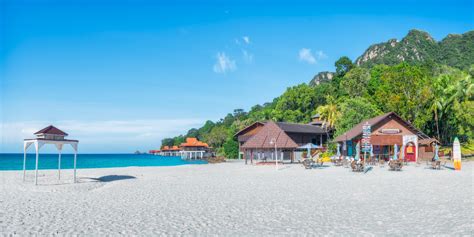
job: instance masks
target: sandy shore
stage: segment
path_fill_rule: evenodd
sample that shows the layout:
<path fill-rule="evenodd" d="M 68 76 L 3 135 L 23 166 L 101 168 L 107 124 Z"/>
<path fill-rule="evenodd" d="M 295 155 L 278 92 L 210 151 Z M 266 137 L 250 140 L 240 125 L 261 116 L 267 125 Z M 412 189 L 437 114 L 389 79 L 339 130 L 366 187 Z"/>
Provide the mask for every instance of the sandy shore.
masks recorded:
<path fill-rule="evenodd" d="M 246 166 L 240 161 L 208 165 L 192 165 L 172 167 L 138 167 L 103 169 L 88 169 L 78 170 L 79 184 L 72 184 L 72 170 L 63 171 L 63 180 L 58 184 L 56 171 L 40 171 L 39 186 L 33 184 L 33 170 L 28 173 L 28 182 L 23 184 L 20 171 L 0 171 L 0 235 L 9 234 L 29 235 L 33 234 L 46 235 L 54 234 L 65 235 L 176 235 L 208 236 L 213 235 L 235 236 L 316 235 L 473 235 L 473 162 L 463 164 L 463 170 L 459 172 L 446 168 L 440 171 L 427 169 L 422 165 L 411 164 L 399 172 L 389 172 L 387 168 L 375 167 L 366 174 L 353 173 L 347 168 L 331 166 L 307 171 L 301 165 L 286 165 L 276 172 L 273 166 Z"/>

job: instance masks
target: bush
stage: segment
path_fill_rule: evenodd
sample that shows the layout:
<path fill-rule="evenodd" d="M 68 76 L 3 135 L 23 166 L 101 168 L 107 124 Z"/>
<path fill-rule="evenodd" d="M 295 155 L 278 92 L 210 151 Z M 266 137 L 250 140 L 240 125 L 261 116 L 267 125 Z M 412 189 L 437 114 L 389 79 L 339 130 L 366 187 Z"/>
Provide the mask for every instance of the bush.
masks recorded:
<path fill-rule="evenodd" d="M 238 142 L 233 139 L 228 139 L 223 145 L 223 147 L 224 153 L 227 159 L 237 159 L 239 154 L 239 151 Z"/>

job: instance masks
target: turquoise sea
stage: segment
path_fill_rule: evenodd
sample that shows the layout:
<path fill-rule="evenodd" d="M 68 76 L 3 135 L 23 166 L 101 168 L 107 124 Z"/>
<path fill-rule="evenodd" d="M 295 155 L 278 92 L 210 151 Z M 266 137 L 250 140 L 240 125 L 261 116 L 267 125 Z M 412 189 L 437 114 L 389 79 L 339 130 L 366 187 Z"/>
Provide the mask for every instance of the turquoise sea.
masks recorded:
<path fill-rule="evenodd" d="M 167 157 L 144 154 L 137 155 L 135 154 L 78 154 L 77 159 L 77 168 L 101 168 L 122 167 L 139 166 L 143 167 L 154 166 L 174 166 L 190 164 L 205 164 L 208 162 L 201 160 L 183 160 L 179 157 Z M 2 153 L 0 156 L 0 170 L 23 170 L 23 154 L 18 154 Z M 39 169 L 58 169 L 58 154 L 39 154 Z M 73 169 L 73 154 L 63 154 L 61 160 L 61 169 Z M 35 166 L 35 153 L 27 154 L 27 170 L 34 170 Z"/>

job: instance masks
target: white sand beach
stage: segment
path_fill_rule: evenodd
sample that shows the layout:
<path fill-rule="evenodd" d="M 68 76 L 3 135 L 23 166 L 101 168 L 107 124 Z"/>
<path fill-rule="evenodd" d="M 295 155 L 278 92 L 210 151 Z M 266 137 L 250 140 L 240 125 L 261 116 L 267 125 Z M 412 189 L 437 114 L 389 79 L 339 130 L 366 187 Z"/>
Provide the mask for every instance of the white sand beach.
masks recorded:
<path fill-rule="evenodd" d="M 34 186 L 34 172 L 29 170 L 27 183 L 22 182 L 22 171 L 0 171 L 0 235 L 105 235 L 170 235 L 211 236 L 340 235 L 397 235 L 401 236 L 424 235 L 473 235 L 473 162 L 463 162 L 463 170 L 459 172 L 446 168 L 439 170 L 426 169 L 424 165 L 409 164 L 400 172 L 390 172 L 387 167 L 375 167 L 366 174 L 350 172 L 348 168 L 330 166 L 325 168 L 306 170 L 300 165 L 285 165 L 277 172 L 273 166 L 246 166 L 240 160 L 225 163 L 209 165 L 191 165 L 171 167 L 139 167 L 78 170 L 79 183 L 72 184 L 72 170 L 63 171 L 63 180 L 58 184 L 56 170 L 40 171 L 39 186 Z"/>

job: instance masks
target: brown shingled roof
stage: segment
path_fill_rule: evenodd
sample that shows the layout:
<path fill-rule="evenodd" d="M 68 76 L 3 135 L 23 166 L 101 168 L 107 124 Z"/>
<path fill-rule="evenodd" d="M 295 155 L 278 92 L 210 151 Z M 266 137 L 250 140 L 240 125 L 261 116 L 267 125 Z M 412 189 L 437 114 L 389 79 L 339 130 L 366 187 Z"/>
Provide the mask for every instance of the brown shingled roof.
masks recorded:
<path fill-rule="evenodd" d="M 258 121 L 242 129 L 236 133 L 235 132 L 234 137 L 237 137 L 242 134 L 246 132 L 252 128 L 257 127 L 255 126 L 260 126 L 265 124 L 265 122 L 262 122 Z"/>
<path fill-rule="evenodd" d="M 35 133 L 34 133 L 35 135 L 40 134 L 47 134 L 58 135 L 67 136 L 68 134 L 57 128 L 52 125 L 51 125 L 47 127 L 42 129 Z"/>
<path fill-rule="evenodd" d="M 324 129 L 318 126 L 307 124 L 288 123 L 284 122 L 276 122 L 277 125 L 284 131 L 288 133 L 301 133 L 320 134 L 325 134 L 326 132 Z"/>
<path fill-rule="evenodd" d="M 275 145 L 270 143 L 272 139 L 276 139 L 276 145 L 279 148 L 294 148 L 299 147 L 286 133 L 277 123 L 271 121 L 266 123 L 264 127 L 256 134 L 243 144 L 242 148 L 273 148 Z"/>
<path fill-rule="evenodd" d="M 379 123 L 383 120 L 389 117 L 393 117 L 397 118 L 417 135 L 422 139 L 426 139 L 430 137 L 428 136 L 400 117 L 400 116 L 393 112 L 389 112 L 382 115 L 377 116 L 363 121 L 358 124 L 355 126 L 350 130 L 343 134 L 342 134 L 334 139 L 335 142 L 342 142 L 347 140 L 351 140 L 357 137 L 362 135 L 362 130 L 363 126 L 367 121 L 372 127 L 376 127 L 378 123 Z"/>

